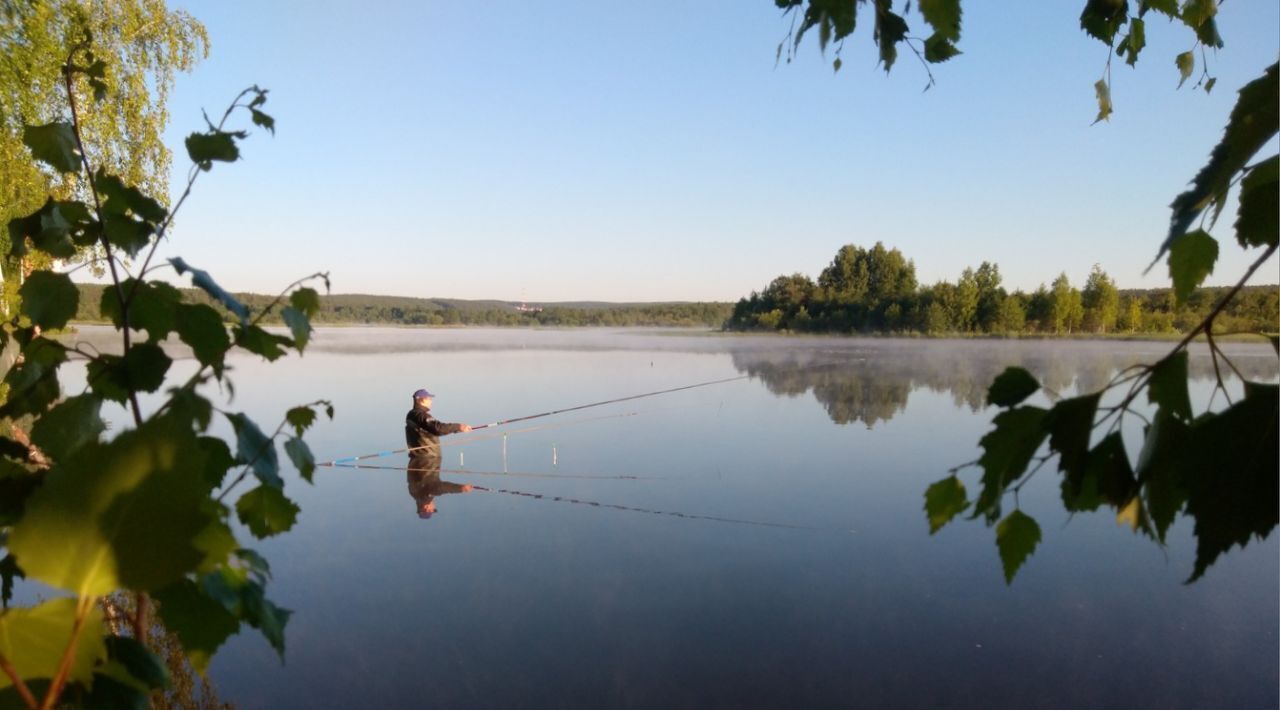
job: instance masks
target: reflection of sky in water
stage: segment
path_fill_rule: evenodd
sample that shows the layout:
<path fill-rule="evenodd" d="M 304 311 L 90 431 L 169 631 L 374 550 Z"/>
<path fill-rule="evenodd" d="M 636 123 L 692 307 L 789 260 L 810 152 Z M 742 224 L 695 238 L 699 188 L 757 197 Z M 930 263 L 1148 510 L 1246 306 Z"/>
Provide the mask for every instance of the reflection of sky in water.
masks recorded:
<path fill-rule="evenodd" d="M 1022 508 L 1039 519 L 1045 539 L 1010 588 L 1005 586 L 992 531 L 977 522 L 956 522 L 931 538 L 922 510 L 924 489 L 956 464 L 973 459 L 991 418 L 980 403 L 991 378 L 1009 363 L 1026 366 L 1062 395 L 1104 383 L 1119 367 L 1160 357 L 1172 344 L 794 339 L 618 332 L 352 329 L 323 330 L 306 356 L 270 367 L 249 359 L 235 361 L 236 411 L 248 411 L 266 429 L 293 403 L 332 399 L 338 418 L 318 425 L 310 439 L 318 461 L 403 447 L 401 422 L 413 389 L 430 387 L 440 419 L 474 424 L 743 374 L 749 379 L 512 425 L 508 438 L 480 436 L 444 448 L 444 468 L 494 471 L 640 477 L 626 480 L 443 473 L 446 480 L 543 495 L 542 499 L 477 491 L 439 497 L 433 518 L 419 521 L 402 471 L 319 469 L 314 488 L 291 478 L 286 489 L 303 507 L 297 528 L 281 538 L 255 543 L 276 572 L 268 596 L 295 613 L 288 626 L 286 666 L 254 631 L 235 638 L 216 657 L 211 672 L 222 696 L 245 706 L 798 706 L 847 705 L 1260 707 L 1277 705 L 1278 554 L 1275 537 L 1226 554 L 1198 584 L 1183 586 L 1195 553 L 1188 520 L 1174 524 L 1167 551 L 1115 524 L 1113 511 L 1067 517 L 1058 499 L 1058 477 L 1046 469 L 1022 493 Z M 792 530 L 696 520 L 553 501 L 554 496 L 661 511 L 812 526 L 820 530 Z M 1274 381 L 1277 361 L 1269 347 L 1227 346 L 1247 376 Z M 1198 408 L 1209 398 L 1211 363 L 1200 356 L 1191 362 Z M 401 466 L 398 455 L 368 463 Z"/>

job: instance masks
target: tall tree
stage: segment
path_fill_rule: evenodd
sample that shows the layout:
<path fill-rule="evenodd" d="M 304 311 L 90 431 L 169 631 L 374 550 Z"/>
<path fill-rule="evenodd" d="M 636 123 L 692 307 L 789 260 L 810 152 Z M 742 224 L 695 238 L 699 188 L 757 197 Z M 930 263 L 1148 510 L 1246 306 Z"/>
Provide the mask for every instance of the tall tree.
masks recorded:
<path fill-rule="evenodd" d="M 842 304 L 862 302 L 866 295 L 870 279 L 867 269 L 865 250 L 855 245 L 850 244 L 840 247 L 832 261 L 819 275 L 818 284 L 823 292 L 823 297 L 830 302 Z"/>
<path fill-rule="evenodd" d="M 991 262 L 983 261 L 974 274 L 974 280 L 978 290 L 978 300 L 976 312 L 977 328 L 985 332 L 992 332 L 999 329 L 1001 307 L 1007 295 L 1001 286 L 1002 279 L 997 265 Z"/>
<path fill-rule="evenodd" d="M 948 309 L 953 325 L 960 331 L 969 332 L 975 329 L 980 292 L 975 272 L 970 268 L 966 268 L 962 273 L 956 284 L 948 304 Z"/>
<path fill-rule="evenodd" d="M 1050 303 L 1050 321 L 1053 332 L 1059 333 L 1069 332 L 1071 325 L 1071 319 L 1073 307 L 1073 289 L 1065 272 L 1057 277 L 1052 284 Z"/>
<path fill-rule="evenodd" d="M 75 195 L 80 180 L 76 175 L 44 170 L 33 162 L 23 143 L 24 125 L 45 125 L 67 117 L 66 91 L 62 67 L 74 49 L 92 39 L 92 62 L 83 52 L 77 60 L 91 65 L 91 71 L 76 74 L 72 84 L 89 161 L 166 204 L 171 154 L 160 138 L 168 120 L 167 101 L 176 71 L 186 71 L 207 54 L 208 40 L 204 26 L 185 12 L 167 9 L 163 0 L 0 0 L 0 224 L 37 209 L 50 193 L 63 200 Z M 6 294 L 11 296 L 17 285 L 16 263 L 5 263 Z M 0 232 L 0 253 L 8 254 L 10 235 Z"/>
<path fill-rule="evenodd" d="M 1099 265 L 1095 263 L 1082 293 L 1085 325 L 1091 331 L 1106 333 L 1114 330 L 1119 313 L 1119 292 L 1114 282 L 1102 269 Z"/>

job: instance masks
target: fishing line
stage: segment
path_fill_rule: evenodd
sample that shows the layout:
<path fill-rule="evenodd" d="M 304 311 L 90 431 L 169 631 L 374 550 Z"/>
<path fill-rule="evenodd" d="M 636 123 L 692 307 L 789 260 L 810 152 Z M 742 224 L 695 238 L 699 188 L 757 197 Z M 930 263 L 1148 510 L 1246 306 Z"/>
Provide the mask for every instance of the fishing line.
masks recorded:
<path fill-rule="evenodd" d="M 472 428 L 473 431 L 480 429 L 533 419 L 610 404 L 702 387 L 750 378 L 751 374 L 734 377 L 710 381 L 657 391 L 618 398 L 519 417 L 481 425 Z"/>
<path fill-rule="evenodd" d="M 472 485 L 474 490 L 501 494 L 568 503 L 633 512 L 725 523 L 800 530 L 833 530 L 837 528 L 827 528 L 741 519 L 658 510 L 620 505 L 567 497 L 533 493 L 503 488 L 490 488 L 478 485 Z"/>

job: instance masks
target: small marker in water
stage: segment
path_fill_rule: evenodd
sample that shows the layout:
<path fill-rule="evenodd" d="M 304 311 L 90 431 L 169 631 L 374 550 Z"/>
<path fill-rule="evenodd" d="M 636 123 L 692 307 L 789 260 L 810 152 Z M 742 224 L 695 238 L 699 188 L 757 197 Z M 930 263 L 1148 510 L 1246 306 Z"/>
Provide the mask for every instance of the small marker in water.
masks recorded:
<path fill-rule="evenodd" d="M 465 467 L 464 456 L 464 452 L 460 451 L 459 454 L 459 467 Z"/>
<path fill-rule="evenodd" d="M 557 450 L 555 445 L 553 443 L 552 452 L 552 462 L 553 466 L 557 466 Z"/>

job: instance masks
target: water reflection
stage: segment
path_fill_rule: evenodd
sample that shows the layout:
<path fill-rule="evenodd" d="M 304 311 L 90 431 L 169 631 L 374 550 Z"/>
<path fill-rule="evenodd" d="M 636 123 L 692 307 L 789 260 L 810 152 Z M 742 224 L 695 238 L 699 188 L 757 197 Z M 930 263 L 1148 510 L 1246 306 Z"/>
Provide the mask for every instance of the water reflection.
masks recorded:
<path fill-rule="evenodd" d="M 911 393 L 918 389 L 950 394 L 956 406 L 977 412 L 986 406 L 986 393 L 993 379 L 1008 366 L 1020 366 L 1033 373 L 1050 394 L 1099 391 L 1120 371 L 1134 365 L 1155 362 L 1164 352 L 1156 342 L 1135 349 L 1115 349 L 1114 345 L 1065 343 L 1058 347 L 1044 347 L 1044 343 L 996 345 L 989 343 L 912 343 L 910 348 L 894 343 L 857 349 L 738 349 L 731 353 L 735 369 L 760 380 L 776 396 L 799 397 L 811 392 L 835 424 L 861 423 L 871 428 L 905 411 Z M 1277 362 L 1271 352 L 1243 347 L 1235 351 L 1233 361 L 1242 376 L 1251 381 L 1273 381 L 1277 376 Z M 1192 381 L 1208 381 L 1215 377 L 1212 359 L 1205 352 L 1192 354 L 1188 370 Z"/>
<path fill-rule="evenodd" d="M 441 479 L 441 450 L 437 447 L 427 450 L 421 450 L 411 453 L 408 459 L 407 482 L 409 494 L 415 500 L 415 509 L 419 518 L 428 519 L 437 513 L 436 498 L 443 495 L 469 492 L 473 490 L 472 485 L 455 483 Z"/>

